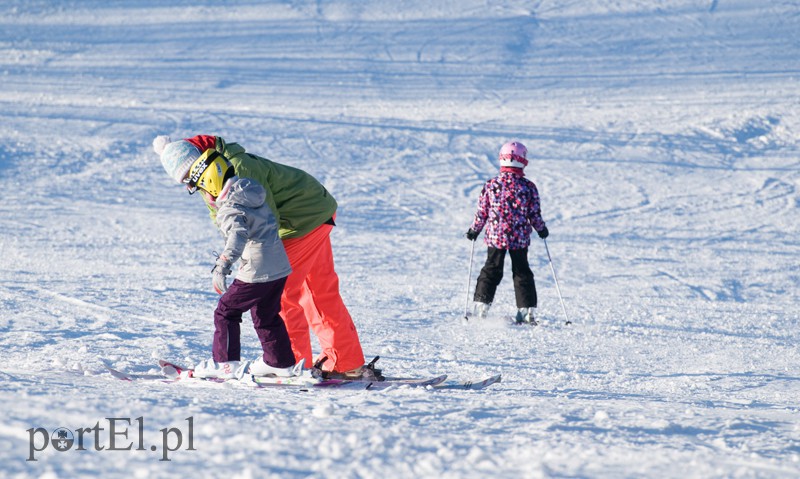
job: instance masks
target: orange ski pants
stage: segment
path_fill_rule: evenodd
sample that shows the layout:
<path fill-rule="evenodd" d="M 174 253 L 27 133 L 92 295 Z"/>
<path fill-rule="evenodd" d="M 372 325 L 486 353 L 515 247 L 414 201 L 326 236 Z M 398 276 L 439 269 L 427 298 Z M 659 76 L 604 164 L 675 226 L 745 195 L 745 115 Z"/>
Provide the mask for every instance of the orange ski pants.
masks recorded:
<path fill-rule="evenodd" d="M 340 296 L 338 276 L 335 271 L 330 235 L 333 225 L 324 224 L 302 237 L 282 240 L 293 271 L 288 277 L 281 300 L 281 315 L 287 327 L 296 361 L 306 359 L 306 368 L 312 365 L 312 349 L 309 328 L 315 333 L 322 350 L 319 358 L 327 357 L 321 368 L 330 371 L 345 372 L 362 366 L 365 361 L 358 334 L 352 319 Z"/>

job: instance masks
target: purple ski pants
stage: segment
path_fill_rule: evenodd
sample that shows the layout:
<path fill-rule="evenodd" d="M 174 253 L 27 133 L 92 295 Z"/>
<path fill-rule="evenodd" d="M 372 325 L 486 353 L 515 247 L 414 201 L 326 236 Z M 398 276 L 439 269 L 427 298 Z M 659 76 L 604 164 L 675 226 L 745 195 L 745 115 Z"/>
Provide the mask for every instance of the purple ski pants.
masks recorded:
<path fill-rule="evenodd" d="M 270 366 L 282 368 L 292 366 L 295 362 L 289 337 L 284 322 L 279 314 L 281 306 L 281 298 L 286 278 L 263 283 L 250 283 L 234 280 L 226 292 L 220 299 L 214 314 L 215 331 L 212 350 L 214 360 L 218 362 L 231 361 L 239 361 L 241 349 L 240 338 L 240 328 L 243 312 L 250 310 L 255 330 L 262 347 L 264 362 Z"/>

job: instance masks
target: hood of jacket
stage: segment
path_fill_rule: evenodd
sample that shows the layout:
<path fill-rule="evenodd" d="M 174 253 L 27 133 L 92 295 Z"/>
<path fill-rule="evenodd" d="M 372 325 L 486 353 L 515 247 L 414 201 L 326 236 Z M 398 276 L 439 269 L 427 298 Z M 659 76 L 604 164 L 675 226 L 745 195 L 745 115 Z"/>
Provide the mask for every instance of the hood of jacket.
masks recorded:
<path fill-rule="evenodd" d="M 257 182 L 247 178 L 232 177 L 224 188 L 216 202 L 217 207 L 221 207 L 227 204 L 236 204 L 251 208 L 256 208 L 264 204 L 266 197 L 266 190 Z"/>

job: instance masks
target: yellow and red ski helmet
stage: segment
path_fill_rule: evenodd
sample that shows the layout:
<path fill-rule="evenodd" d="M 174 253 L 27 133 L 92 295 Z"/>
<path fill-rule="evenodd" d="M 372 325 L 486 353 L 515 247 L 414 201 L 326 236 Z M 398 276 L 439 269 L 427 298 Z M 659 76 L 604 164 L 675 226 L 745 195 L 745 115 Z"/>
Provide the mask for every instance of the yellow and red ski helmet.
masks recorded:
<path fill-rule="evenodd" d="M 222 155 L 214 149 L 208 149 L 190 166 L 188 176 L 184 180 L 190 193 L 194 193 L 199 188 L 206 192 L 215 198 L 218 197 L 223 188 L 226 181 L 235 174 L 232 164 Z"/>

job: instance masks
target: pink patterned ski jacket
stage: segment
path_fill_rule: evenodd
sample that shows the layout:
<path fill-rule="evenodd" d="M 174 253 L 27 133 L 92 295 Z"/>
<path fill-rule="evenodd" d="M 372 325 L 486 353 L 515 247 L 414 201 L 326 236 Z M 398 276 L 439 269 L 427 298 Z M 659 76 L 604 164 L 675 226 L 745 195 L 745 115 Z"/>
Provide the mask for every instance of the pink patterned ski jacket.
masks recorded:
<path fill-rule="evenodd" d="M 486 182 L 481 192 L 477 210 L 471 229 L 479 233 L 486 226 L 484 241 L 487 246 L 506 250 L 527 248 L 530 244 L 530 237 L 532 228 L 539 232 L 546 227 L 541 215 L 539 194 L 535 184 L 523 176 L 510 172 L 502 172 Z"/>

